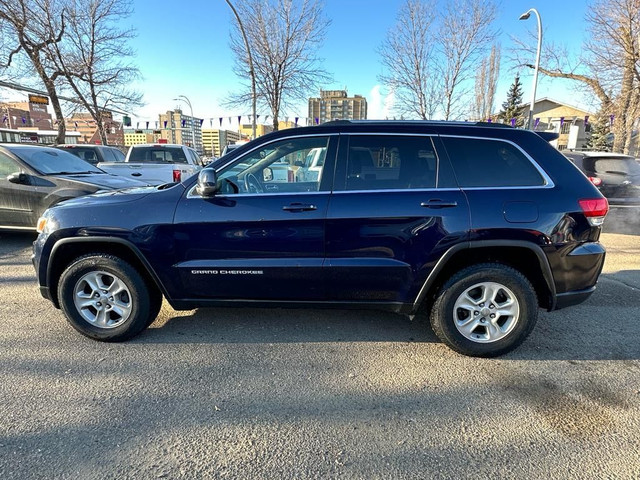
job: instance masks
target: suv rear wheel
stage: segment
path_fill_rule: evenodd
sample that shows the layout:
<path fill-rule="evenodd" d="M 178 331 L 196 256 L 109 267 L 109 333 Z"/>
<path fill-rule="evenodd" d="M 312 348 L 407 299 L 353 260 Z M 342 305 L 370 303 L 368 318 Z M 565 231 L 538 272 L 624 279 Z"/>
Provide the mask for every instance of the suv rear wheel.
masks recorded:
<path fill-rule="evenodd" d="M 61 306 L 70 324 L 83 335 L 101 341 L 122 341 L 135 336 L 153 322 L 161 307 L 162 296 L 149 288 L 139 272 L 129 264 L 115 256 L 103 254 L 89 254 L 75 260 L 62 274 L 57 288 Z"/>
<path fill-rule="evenodd" d="M 521 344 L 534 328 L 538 314 L 537 296 L 533 287 L 526 277 L 516 270 L 501 264 L 492 263 L 473 265 L 458 272 L 449 279 L 440 291 L 432 307 L 430 319 L 433 330 L 442 341 L 455 351 L 466 355 L 484 357 L 493 357 L 509 352 Z"/>

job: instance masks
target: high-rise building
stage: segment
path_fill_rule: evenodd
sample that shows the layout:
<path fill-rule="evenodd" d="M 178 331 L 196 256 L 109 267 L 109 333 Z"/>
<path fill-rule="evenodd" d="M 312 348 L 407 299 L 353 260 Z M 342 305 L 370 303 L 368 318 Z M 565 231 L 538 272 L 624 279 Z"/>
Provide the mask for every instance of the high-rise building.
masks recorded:
<path fill-rule="evenodd" d="M 243 138 L 239 132 L 235 131 L 216 129 L 202 129 L 202 135 L 204 154 L 210 156 L 219 157 L 226 145 L 235 143 Z"/>
<path fill-rule="evenodd" d="M 333 120 L 361 120 L 367 118 L 367 102 L 365 97 L 358 95 L 349 98 L 346 90 L 320 90 L 320 97 L 313 98 L 309 98 L 309 117 L 312 125 L 322 123 Z"/>
<path fill-rule="evenodd" d="M 182 144 L 194 148 L 198 153 L 203 154 L 202 127 L 202 119 L 200 119 L 186 115 L 179 108 L 159 115 L 159 119 L 161 134 L 161 138 L 166 139 L 167 143 Z"/>

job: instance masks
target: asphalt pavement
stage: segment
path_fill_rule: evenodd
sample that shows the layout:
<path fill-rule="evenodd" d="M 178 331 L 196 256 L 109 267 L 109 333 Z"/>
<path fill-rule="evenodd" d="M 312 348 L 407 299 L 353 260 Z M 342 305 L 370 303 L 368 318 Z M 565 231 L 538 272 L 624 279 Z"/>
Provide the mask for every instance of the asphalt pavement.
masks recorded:
<path fill-rule="evenodd" d="M 30 258 L 31 234 L 0 232 L 0 479 L 58 478 L 79 479 L 214 478 L 263 479 L 342 478 L 369 479 L 426 478 L 640 478 L 640 209 L 615 209 L 607 220 L 602 240 L 609 252 L 597 291 L 585 304 L 553 313 L 542 312 L 536 330 L 518 350 L 498 359 L 474 359 L 455 354 L 437 340 L 425 320 L 380 312 L 333 310 L 233 309 L 225 308 L 175 312 L 166 303 L 157 321 L 134 341 L 105 345 L 82 337 L 67 324 L 62 314 L 39 295 Z"/>

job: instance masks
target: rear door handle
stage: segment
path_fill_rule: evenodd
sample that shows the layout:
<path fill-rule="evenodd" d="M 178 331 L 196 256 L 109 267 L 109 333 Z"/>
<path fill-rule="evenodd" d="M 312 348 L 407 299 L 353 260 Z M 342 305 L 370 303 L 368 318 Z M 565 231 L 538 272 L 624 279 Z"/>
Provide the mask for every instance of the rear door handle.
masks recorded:
<path fill-rule="evenodd" d="M 135 176 L 140 176 L 143 174 L 139 173 L 133 173 L 130 175 Z"/>
<path fill-rule="evenodd" d="M 283 210 L 288 211 L 294 212 L 309 211 L 317 210 L 317 206 L 311 204 L 293 203 L 287 206 L 282 206 Z"/>
<path fill-rule="evenodd" d="M 421 203 L 421 207 L 437 209 L 444 208 L 449 208 L 458 206 L 456 201 L 443 201 L 439 199 L 430 199 L 429 201 Z"/>

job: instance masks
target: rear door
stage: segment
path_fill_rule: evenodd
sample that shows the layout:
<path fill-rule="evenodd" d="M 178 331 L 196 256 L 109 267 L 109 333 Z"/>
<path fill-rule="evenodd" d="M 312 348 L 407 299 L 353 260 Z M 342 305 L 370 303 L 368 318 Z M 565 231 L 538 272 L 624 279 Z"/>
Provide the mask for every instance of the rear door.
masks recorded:
<path fill-rule="evenodd" d="M 259 146 L 225 166 L 221 167 L 218 172 L 221 190 L 214 198 L 201 198 L 192 188 L 178 204 L 174 221 L 175 261 L 171 282 L 179 281 L 186 299 L 243 299 L 289 301 L 323 300 L 325 296 L 323 263 L 325 254 L 325 219 L 331 188 L 333 160 L 324 165 L 329 168 L 314 181 L 306 182 L 293 175 L 275 176 L 275 166 L 294 166 L 314 148 L 325 148 L 328 158 L 335 158 L 337 136 L 324 135 L 281 139 Z"/>
<path fill-rule="evenodd" d="M 467 240 L 469 225 L 469 212 L 466 197 L 456 186 L 448 160 L 439 158 L 436 149 L 437 137 L 424 135 L 379 134 L 371 135 L 354 134 L 341 136 L 339 166 L 336 172 L 336 187 L 331 199 L 327 215 L 327 299 L 334 301 L 394 304 L 412 303 L 417 297 L 420 289 L 441 255 L 452 245 Z"/>

